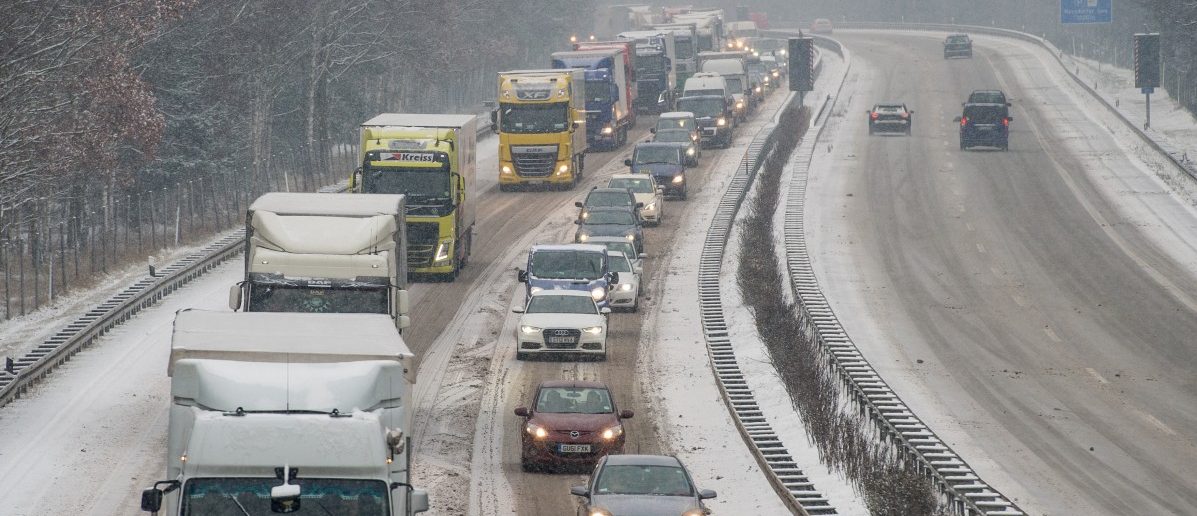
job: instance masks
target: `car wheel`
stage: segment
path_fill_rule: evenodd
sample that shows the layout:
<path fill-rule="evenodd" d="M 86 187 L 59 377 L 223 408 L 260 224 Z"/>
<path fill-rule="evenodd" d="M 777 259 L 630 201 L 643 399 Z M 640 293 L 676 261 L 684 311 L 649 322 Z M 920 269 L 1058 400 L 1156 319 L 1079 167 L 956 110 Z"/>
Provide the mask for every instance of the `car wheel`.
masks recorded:
<path fill-rule="evenodd" d="M 532 472 L 536 470 L 536 465 L 522 457 L 521 458 L 521 469 L 525 472 Z"/>
<path fill-rule="evenodd" d="M 962 139 L 959 144 L 960 150 L 965 150 L 966 148 L 966 144 Z"/>
<path fill-rule="evenodd" d="M 516 360 L 523 361 L 527 360 L 529 357 L 527 353 L 521 352 L 517 352 L 516 355 Z"/>
<path fill-rule="evenodd" d="M 634 303 L 631 308 L 630 311 L 633 313 L 638 313 L 639 309 L 639 306 L 638 299 L 634 299 Z"/>

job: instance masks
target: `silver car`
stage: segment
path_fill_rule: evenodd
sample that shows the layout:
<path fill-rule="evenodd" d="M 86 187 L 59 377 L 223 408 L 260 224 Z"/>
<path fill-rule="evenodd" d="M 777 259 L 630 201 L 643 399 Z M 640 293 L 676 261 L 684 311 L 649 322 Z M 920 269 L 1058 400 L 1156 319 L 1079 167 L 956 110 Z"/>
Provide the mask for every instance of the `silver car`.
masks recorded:
<path fill-rule="evenodd" d="M 633 268 L 631 262 L 622 251 L 610 250 L 608 252 L 610 270 L 615 274 L 616 280 L 608 294 L 609 306 L 613 309 L 622 309 L 634 312 L 638 312 L 638 299 L 640 295 L 640 276 Z"/>
<path fill-rule="evenodd" d="M 581 497 L 585 500 L 578 511 L 579 516 L 618 516 L 625 515 L 648 516 L 701 516 L 709 513 L 702 500 L 715 498 L 717 494 L 713 490 L 699 489 L 695 486 L 689 473 L 676 457 L 648 455 L 620 455 L 606 455 L 597 464 L 586 485 L 571 487 L 571 494 Z"/>

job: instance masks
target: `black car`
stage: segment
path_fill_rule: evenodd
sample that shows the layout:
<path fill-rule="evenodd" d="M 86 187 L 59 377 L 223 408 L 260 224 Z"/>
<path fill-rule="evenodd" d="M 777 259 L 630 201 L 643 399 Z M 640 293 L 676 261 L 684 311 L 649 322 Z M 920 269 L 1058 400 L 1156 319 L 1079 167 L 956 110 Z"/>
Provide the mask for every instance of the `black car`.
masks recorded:
<path fill-rule="evenodd" d="M 969 96 L 965 104 L 1001 104 L 1007 107 L 1011 105 L 1006 96 L 1001 90 L 974 90 Z"/>
<path fill-rule="evenodd" d="M 665 130 L 657 130 L 654 135 L 652 142 L 663 143 L 671 143 L 680 145 L 683 150 L 685 157 L 686 165 L 690 167 L 697 166 L 701 153 L 699 142 L 694 140 L 691 132 L 684 129 L 667 129 Z"/>
<path fill-rule="evenodd" d="M 868 113 L 869 134 L 872 135 L 878 132 L 899 132 L 907 135 L 911 134 L 914 110 L 909 110 L 904 103 L 887 103 L 885 104 L 876 104 Z"/>
<path fill-rule="evenodd" d="M 955 57 L 964 57 L 973 58 L 972 39 L 966 34 L 952 34 L 947 36 L 943 43 L 944 59 Z"/>
<path fill-rule="evenodd" d="M 701 134 L 702 143 L 708 146 L 718 145 L 724 148 L 730 147 L 734 137 L 735 114 L 733 105 L 723 96 L 715 95 L 699 95 L 695 96 L 683 97 L 677 101 L 677 110 L 694 112 Z"/>
<path fill-rule="evenodd" d="M 647 142 L 636 145 L 631 159 L 625 160 L 625 165 L 631 167 L 631 173 L 647 173 L 652 175 L 658 184 L 663 187 L 665 198 L 672 197 L 685 200 L 687 196 L 687 185 L 685 175 L 685 164 L 684 151 L 681 146 L 671 143 L 659 143 Z"/>
<path fill-rule="evenodd" d="M 1004 151 L 1008 150 L 1009 130 L 1009 124 L 1014 118 L 1008 115 L 1008 104 L 986 103 L 966 103 L 961 116 L 956 118 L 960 125 L 959 134 L 961 150 L 967 149 L 977 146 L 995 147 Z"/>
<path fill-rule="evenodd" d="M 597 207 L 588 209 L 586 218 L 574 221 L 579 226 L 575 235 L 575 243 L 587 243 L 590 237 L 605 236 L 612 236 L 623 237 L 635 245 L 637 253 L 644 253 L 644 237 L 641 220 L 631 209 L 618 207 Z"/>
<path fill-rule="evenodd" d="M 581 497 L 585 500 L 578 510 L 578 516 L 635 514 L 641 516 L 673 516 L 709 513 L 702 500 L 716 498 L 715 491 L 696 488 L 690 474 L 676 457 L 669 456 L 616 454 L 605 456 L 599 460 L 586 485 L 571 487 L 571 494 Z"/>
<path fill-rule="evenodd" d="M 578 216 L 579 221 L 587 218 L 589 209 L 597 207 L 614 207 L 630 209 L 639 216 L 639 211 L 644 205 L 636 201 L 634 193 L 626 188 L 605 188 L 593 187 L 588 193 L 584 201 L 576 201 L 575 206 L 581 209 Z"/>

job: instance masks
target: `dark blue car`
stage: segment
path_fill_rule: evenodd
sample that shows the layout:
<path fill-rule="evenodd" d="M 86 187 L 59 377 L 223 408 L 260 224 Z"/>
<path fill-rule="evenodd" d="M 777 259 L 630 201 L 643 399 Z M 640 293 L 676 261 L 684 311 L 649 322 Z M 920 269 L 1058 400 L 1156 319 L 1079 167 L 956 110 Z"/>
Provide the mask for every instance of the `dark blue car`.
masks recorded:
<path fill-rule="evenodd" d="M 651 174 L 659 185 L 664 189 L 664 197 L 685 200 L 687 196 L 687 184 L 685 175 L 686 161 L 682 147 L 672 143 L 645 142 L 636 145 L 631 159 L 625 160 L 625 165 L 631 167 L 631 172 L 635 174 Z"/>
<path fill-rule="evenodd" d="M 610 270 L 606 247 L 602 245 L 578 244 L 567 244 L 563 245 L 534 245 L 529 251 L 526 269 L 518 270 L 517 280 L 526 284 L 526 295 L 530 297 L 532 293 L 542 290 L 571 290 L 588 291 L 601 309 L 608 306 L 608 298 L 607 294 L 615 276 Z"/>

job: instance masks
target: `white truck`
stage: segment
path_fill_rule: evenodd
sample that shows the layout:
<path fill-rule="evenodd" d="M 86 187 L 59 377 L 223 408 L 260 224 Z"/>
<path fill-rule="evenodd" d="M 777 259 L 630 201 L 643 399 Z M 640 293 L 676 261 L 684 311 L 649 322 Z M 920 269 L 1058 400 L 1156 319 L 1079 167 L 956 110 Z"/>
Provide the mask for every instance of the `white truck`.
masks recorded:
<path fill-rule="evenodd" d="M 742 51 L 734 52 L 700 52 L 698 56 L 700 72 L 717 73 L 726 78 L 728 87 L 735 98 L 737 118 L 742 121 L 746 120 L 748 112 L 755 105 L 750 88 L 745 55 Z"/>
<path fill-rule="evenodd" d="M 231 288 L 229 308 L 250 312 L 377 313 L 389 315 L 400 330 L 410 326 L 407 280 L 405 197 L 401 195 L 379 194 L 371 195 L 273 192 L 265 194 L 250 205 L 246 218 L 244 280 Z"/>
<path fill-rule="evenodd" d="M 167 372 L 171 385 L 166 478 L 142 492 L 141 509 L 174 516 L 269 514 L 407 516 L 428 510 L 428 493 L 410 486 L 412 400 L 415 377 L 412 354 L 388 317 L 377 314 L 234 313 L 186 309 L 176 315 Z"/>

